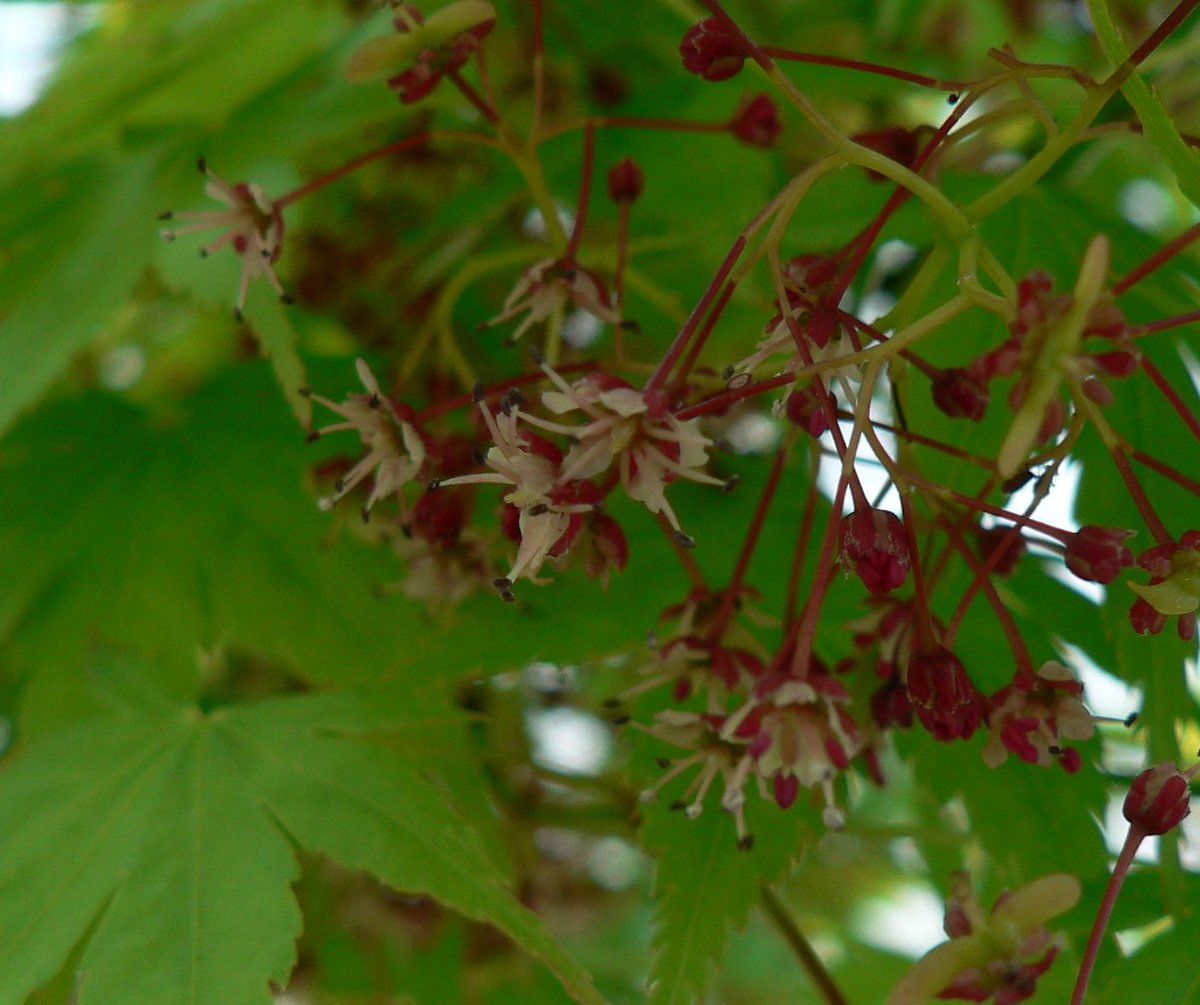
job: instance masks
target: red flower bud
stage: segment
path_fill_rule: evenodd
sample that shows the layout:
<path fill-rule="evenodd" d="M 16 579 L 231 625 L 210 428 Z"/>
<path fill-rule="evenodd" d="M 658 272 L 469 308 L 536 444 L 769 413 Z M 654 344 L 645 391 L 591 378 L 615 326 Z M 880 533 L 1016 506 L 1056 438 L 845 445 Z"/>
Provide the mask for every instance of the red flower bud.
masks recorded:
<path fill-rule="evenodd" d="M 910 563 L 907 536 L 902 522 L 895 514 L 883 510 L 863 509 L 843 518 L 840 529 L 840 558 L 843 564 L 852 568 L 872 594 L 883 594 L 899 586 L 906 578 Z"/>
<path fill-rule="evenodd" d="M 918 718 L 935 739 L 946 741 L 969 738 L 980 724 L 986 701 L 967 675 L 962 663 L 946 647 L 938 646 L 930 650 L 914 654 L 909 661 L 906 681 L 909 697 Z"/>
<path fill-rule="evenodd" d="M 818 438 L 831 427 L 828 412 L 822 405 L 814 387 L 810 386 L 803 389 L 795 389 L 789 393 L 785 403 L 785 413 L 789 421 L 804 429 L 814 438 Z"/>
<path fill-rule="evenodd" d="M 917 156 L 919 144 L 917 131 L 899 126 L 891 126 L 853 135 L 852 140 L 893 160 L 906 167 L 910 167 Z M 867 174 L 870 181 L 881 182 L 886 180 L 885 176 L 876 171 L 867 169 Z"/>
<path fill-rule="evenodd" d="M 1003 546 L 1004 550 L 993 566 L 991 571 L 1000 576 L 1009 576 L 1014 572 L 1019 561 L 1026 550 L 1025 542 L 1019 531 L 1010 536 L 1011 526 L 997 526 L 985 529 L 980 528 L 976 535 L 978 549 L 982 559 L 988 560 L 999 547 Z"/>
<path fill-rule="evenodd" d="M 932 395 L 935 405 L 944 413 L 952 418 L 964 417 L 976 422 L 982 419 L 987 409 L 990 395 L 987 387 L 963 368 L 951 368 L 944 370 L 932 383 Z"/>
<path fill-rule="evenodd" d="M 610 169 L 607 178 L 608 192 L 613 201 L 619 203 L 631 203 L 639 197 L 644 188 L 644 175 L 642 169 L 632 158 L 627 156 Z"/>
<path fill-rule="evenodd" d="M 1133 566 L 1133 555 L 1123 542 L 1135 532 L 1118 528 L 1086 525 L 1066 541 L 1065 559 L 1067 567 L 1074 575 L 1083 580 L 1105 584 L 1112 582 L 1120 573 L 1122 568 Z"/>
<path fill-rule="evenodd" d="M 1166 615 L 1161 614 L 1143 598 L 1139 597 L 1130 607 L 1128 615 L 1131 626 L 1139 635 L 1158 635 L 1166 626 Z M 1152 578 L 1151 585 L 1155 582 Z"/>
<path fill-rule="evenodd" d="M 1196 767 L 1183 774 L 1174 763 L 1164 762 L 1144 771 L 1134 780 L 1123 804 L 1123 814 L 1128 821 L 1143 828 L 1150 835 L 1161 835 L 1174 828 L 1189 814 L 1190 778 L 1195 773 Z"/>
<path fill-rule="evenodd" d="M 765 149 L 773 146 L 782 128 L 775 102 L 767 94 L 759 94 L 741 101 L 730 123 L 730 130 L 737 138 L 747 145 Z"/>
<path fill-rule="evenodd" d="M 746 57 L 741 40 L 727 30 L 717 18 L 711 17 L 698 22 L 686 32 L 680 44 L 680 52 L 685 69 L 711 82 L 717 82 L 731 78 L 741 71 Z"/>

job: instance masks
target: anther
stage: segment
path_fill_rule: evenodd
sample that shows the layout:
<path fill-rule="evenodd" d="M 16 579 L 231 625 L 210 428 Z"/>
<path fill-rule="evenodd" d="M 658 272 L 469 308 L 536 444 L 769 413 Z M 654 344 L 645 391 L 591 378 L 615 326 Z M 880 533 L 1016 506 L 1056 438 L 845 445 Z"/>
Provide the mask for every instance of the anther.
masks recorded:
<path fill-rule="evenodd" d="M 682 800 L 676 800 L 670 804 L 669 809 L 673 811 L 681 811 L 686 809 L 687 805 L 686 801 Z"/>
<path fill-rule="evenodd" d="M 209 251 L 205 248 L 200 248 L 198 252 L 199 257 L 203 259 L 209 258 Z"/>
<path fill-rule="evenodd" d="M 441 481 L 435 478 L 429 481 L 426 486 L 426 492 L 435 492 L 441 487 Z"/>
<path fill-rule="evenodd" d="M 364 524 L 370 523 L 370 506 L 364 505 L 360 512 L 361 519 Z"/>
<path fill-rule="evenodd" d="M 737 846 L 740 851 L 747 851 L 752 849 L 754 844 L 754 838 L 752 834 L 748 834 L 738 839 Z"/>
<path fill-rule="evenodd" d="M 301 387 L 297 389 L 297 393 L 302 397 L 306 398 L 310 398 L 312 395 L 312 389 L 308 387 Z"/>
<path fill-rule="evenodd" d="M 207 175 L 208 169 L 206 158 L 202 157 L 197 159 L 196 165 L 200 173 Z"/>
<path fill-rule="evenodd" d="M 484 397 L 484 390 L 482 381 L 476 380 L 473 386 L 471 397 L 473 403 L 478 403 L 482 401 Z"/>
<path fill-rule="evenodd" d="M 509 400 L 517 407 L 523 406 L 527 403 L 527 399 L 519 389 L 513 388 L 508 393 Z"/>
<path fill-rule="evenodd" d="M 313 430 L 306 435 L 305 440 L 306 443 L 313 443 L 320 439 L 321 433 L 317 430 Z"/>
<path fill-rule="evenodd" d="M 614 726 L 621 726 L 626 724 L 631 720 L 631 716 L 627 714 L 622 715 L 617 717 L 614 717 L 611 721 Z"/>
<path fill-rule="evenodd" d="M 960 97 L 959 93 L 951 93 L 947 98 L 947 104 L 953 105 L 957 103 Z"/>
<path fill-rule="evenodd" d="M 670 768 L 672 763 L 670 759 L 666 757 L 657 757 L 656 762 L 661 769 L 665 770 Z"/>
<path fill-rule="evenodd" d="M 236 322 L 241 323 L 244 321 L 244 315 L 242 309 L 236 306 L 233 311 L 233 315 Z"/>
<path fill-rule="evenodd" d="M 619 327 L 626 331 L 636 334 L 640 334 L 641 330 L 641 326 L 639 322 L 633 319 L 622 319 L 619 323 Z"/>
<path fill-rule="evenodd" d="M 473 462 L 478 465 L 485 464 L 486 456 L 483 450 L 477 446 L 473 446 L 470 451 L 470 455 Z"/>
<path fill-rule="evenodd" d="M 1128 728 L 1133 726 L 1138 719 L 1140 712 L 1134 711 L 1129 714 L 1123 721 L 1123 725 Z"/>
<path fill-rule="evenodd" d="M 167 221 L 173 219 L 174 215 L 173 211 L 167 210 L 160 214 L 157 218 L 160 221 Z"/>
<path fill-rule="evenodd" d="M 740 476 L 735 474 L 726 481 L 722 487 L 722 491 L 726 493 L 730 493 L 739 485 L 741 480 Z"/>
<path fill-rule="evenodd" d="M 610 697 L 603 702 L 603 706 L 606 708 L 613 709 L 621 707 L 622 703 L 621 700 L 615 697 Z"/>
<path fill-rule="evenodd" d="M 287 293 L 282 293 L 279 298 L 280 303 L 286 306 L 290 306 L 296 303 L 294 296 Z"/>
<path fill-rule="evenodd" d="M 373 393 L 368 400 L 368 404 L 371 409 L 375 410 L 379 408 L 381 403 L 380 395 Z"/>
<path fill-rule="evenodd" d="M 530 345 L 530 355 L 535 365 L 540 366 L 544 365 L 546 361 L 543 352 L 534 345 Z"/>
<path fill-rule="evenodd" d="M 695 539 L 681 531 L 675 531 L 673 536 L 676 543 L 681 547 L 687 549 L 693 549 L 696 545 Z"/>
<path fill-rule="evenodd" d="M 543 515 L 549 511 L 549 505 L 545 503 L 539 503 L 528 509 L 528 514 L 534 517 Z"/>

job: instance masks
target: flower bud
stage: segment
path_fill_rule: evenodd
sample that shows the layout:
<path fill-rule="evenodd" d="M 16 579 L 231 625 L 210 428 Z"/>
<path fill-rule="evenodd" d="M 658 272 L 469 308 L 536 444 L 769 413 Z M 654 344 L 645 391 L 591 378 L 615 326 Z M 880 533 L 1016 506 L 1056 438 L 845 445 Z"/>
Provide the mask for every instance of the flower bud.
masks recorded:
<path fill-rule="evenodd" d="M 767 94 L 758 94 L 741 102 L 736 110 L 730 123 L 730 131 L 740 140 L 749 146 L 766 149 L 773 146 L 782 128 L 775 102 Z"/>
<path fill-rule="evenodd" d="M 1065 559 L 1067 567 L 1074 575 L 1083 580 L 1103 584 L 1111 583 L 1123 569 L 1133 565 L 1133 555 L 1123 542 L 1132 535 L 1133 531 L 1117 528 L 1086 525 L 1066 541 Z"/>
<path fill-rule="evenodd" d="M 615 203 L 632 203 L 639 197 L 644 188 L 644 174 L 641 168 L 632 158 L 627 156 L 610 169 L 607 177 L 608 193 Z"/>
<path fill-rule="evenodd" d="M 978 422 L 984 417 L 989 401 L 989 392 L 987 387 L 962 368 L 952 368 L 944 370 L 932 383 L 932 395 L 935 405 L 945 414 L 954 418 L 962 417 Z"/>
<path fill-rule="evenodd" d="M 1123 814 L 1130 823 L 1141 827 L 1150 835 L 1161 835 L 1174 828 L 1189 814 L 1190 778 L 1195 772 L 1195 767 L 1182 774 L 1174 763 L 1164 762 L 1142 772 L 1133 782 L 1123 804 Z"/>
<path fill-rule="evenodd" d="M 792 390 L 787 397 L 784 406 L 786 416 L 790 422 L 804 429 L 814 438 L 818 438 L 830 428 L 830 422 L 828 412 L 822 405 L 814 387 L 810 385 L 806 388 Z"/>
<path fill-rule="evenodd" d="M 903 583 L 909 570 L 910 558 L 906 532 L 900 519 L 891 512 L 875 509 L 861 509 L 842 519 L 840 531 L 840 558 L 843 564 L 853 569 L 871 593 L 877 595 L 886 593 Z"/>
<path fill-rule="evenodd" d="M 727 30 L 718 18 L 710 17 L 699 22 L 686 32 L 680 44 L 680 52 L 685 69 L 711 82 L 717 82 L 731 78 L 741 71 L 746 57 L 741 40 Z"/>
<path fill-rule="evenodd" d="M 918 718 L 935 739 L 946 741 L 969 738 L 979 726 L 985 703 L 983 697 L 969 678 L 962 664 L 954 654 L 944 647 L 938 647 L 914 654 L 909 661 L 906 681 L 909 697 Z"/>

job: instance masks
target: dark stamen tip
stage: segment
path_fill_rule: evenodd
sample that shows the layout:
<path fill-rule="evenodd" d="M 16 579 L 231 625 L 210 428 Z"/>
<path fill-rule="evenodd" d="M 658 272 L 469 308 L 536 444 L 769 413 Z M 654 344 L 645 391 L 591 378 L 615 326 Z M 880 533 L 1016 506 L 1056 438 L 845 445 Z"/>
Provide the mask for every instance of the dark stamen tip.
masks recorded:
<path fill-rule="evenodd" d="M 947 104 L 953 105 L 957 103 L 960 97 L 960 95 L 956 93 L 951 93 L 947 98 Z"/>
<path fill-rule="evenodd" d="M 263 259 L 269 259 L 272 253 L 270 248 L 263 248 L 260 253 Z"/>
<path fill-rule="evenodd" d="M 1129 714 L 1123 721 L 1125 727 L 1131 727 L 1136 723 L 1139 718 L 1140 712 L 1134 711 Z"/>
<path fill-rule="evenodd" d="M 244 321 L 244 316 L 243 312 L 241 308 L 235 307 L 233 311 L 233 316 L 236 322 L 241 323 Z"/>
<path fill-rule="evenodd" d="M 305 440 L 306 443 L 313 443 L 320 439 L 321 434 L 318 430 L 313 430 L 306 435 Z"/>
<path fill-rule="evenodd" d="M 524 405 L 527 403 L 527 399 L 523 393 L 517 388 L 513 388 L 508 393 L 509 400 L 515 405 L 519 407 Z"/>
<path fill-rule="evenodd" d="M 284 293 L 279 296 L 280 303 L 286 306 L 292 306 L 297 302 L 292 294 Z"/>
<path fill-rule="evenodd" d="M 614 697 L 606 699 L 603 703 L 604 707 L 611 709 L 620 707 L 622 703 L 619 698 Z"/>
<path fill-rule="evenodd" d="M 478 403 L 484 399 L 484 390 L 482 382 L 478 380 L 476 380 L 473 386 L 471 396 L 473 402 Z"/>
<path fill-rule="evenodd" d="M 302 397 L 306 398 L 310 398 L 312 395 L 312 389 L 306 386 L 297 389 L 297 393 Z"/>
<path fill-rule="evenodd" d="M 361 518 L 363 523 L 366 524 L 370 522 L 370 509 L 369 505 L 364 505 L 360 512 Z"/>
<path fill-rule="evenodd" d="M 1050 745 L 1047 749 L 1050 754 L 1055 757 L 1060 756 L 1063 752 L 1063 748 L 1056 745 Z"/>
<path fill-rule="evenodd" d="M 203 259 L 209 258 L 209 251 L 205 248 L 201 248 L 198 252 L 199 257 Z"/>
<path fill-rule="evenodd" d="M 748 851 L 752 849 L 754 844 L 754 838 L 752 834 L 748 834 L 738 840 L 737 846 L 740 851 Z"/>
<path fill-rule="evenodd" d="M 619 327 L 626 331 L 636 334 L 640 334 L 641 330 L 641 326 L 639 322 L 633 319 L 622 319 L 619 324 Z"/>
<path fill-rule="evenodd" d="M 727 493 L 732 492 L 740 483 L 741 479 L 739 475 L 733 475 L 726 481 L 722 487 L 722 490 Z"/>
<path fill-rule="evenodd" d="M 511 590 L 513 584 L 510 578 L 504 577 L 500 577 L 493 580 L 493 584 L 496 589 L 502 591 Z"/>
<path fill-rule="evenodd" d="M 687 804 L 684 800 L 676 800 L 669 805 L 669 809 L 673 811 L 681 811 L 686 808 Z"/>
<path fill-rule="evenodd" d="M 602 499 L 592 504 L 592 513 L 603 513 L 606 509 L 606 501 Z"/>
<path fill-rule="evenodd" d="M 160 221 L 167 221 L 173 219 L 174 215 L 173 211 L 167 210 L 160 214 L 157 218 Z"/>
<path fill-rule="evenodd" d="M 429 481 L 426 486 L 426 492 L 432 492 L 437 491 L 441 485 L 441 481 L 435 478 Z"/>
<path fill-rule="evenodd" d="M 670 768 L 672 763 L 670 759 L 666 757 L 657 757 L 656 762 L 661 769 L 665 770 Z"/>
<path fill-rule="evenodd" d="M 478 446 L 471 447 L 470 455 L 474 464 L 481 465 L 485 463 L 486 457 L 485 452 Z"/>
<path fill-rule="evenodd" d="M 374 410 L 379 408 L 381 404 L 381 400 L 379 394 L 372 394 L 369 399 L 368 402 L 369 407 Z"/>
<path fill-rule="evenodd" d="M 197 159 L 196 165 L 200 173 L 207 175 L 208 169 L 206 158 L 202 156 Z"/>
<path fill-rule="evenodd" d="M 530 345 L 530 355 L 535 365 L 539 366 L 539 367 L 545 364 L 545 355 L 534 345 Z"/>
<path fill-rule="evenodd" d="M 334 488 L 337 493 L 340 494 L 344 493 L 346 489 L 344 479 L 340 478 L 334 482 Z"/>
<path fill-rule="evenodd" d="M 527 511 L 530 516 L 538 516 L 543 515 L 549 511 L 549 505 L 545 503 L 540 503 L 532 507 Z"/>
<path fill-rule="evenodd" d="M 674 532 L 674 541 L 681 547 L 687 549 L 693 549 L 696 545 L 695 539 L 681 531 Z"/>
<path fill-rule="evenodd" d="M 631 719 L 631 715 L 625 714 L 614 718 L 611 721 L 614 726 L 621 726 L 627 724 Z"/>

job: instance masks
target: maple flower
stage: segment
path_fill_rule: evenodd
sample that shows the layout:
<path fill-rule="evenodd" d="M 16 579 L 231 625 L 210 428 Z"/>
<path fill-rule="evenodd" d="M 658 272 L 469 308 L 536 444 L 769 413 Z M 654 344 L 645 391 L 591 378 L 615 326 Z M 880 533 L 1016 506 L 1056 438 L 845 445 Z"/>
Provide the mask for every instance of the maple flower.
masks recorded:
<path fill-rule="evenodd" d="M 617 325 L 621 323 L 620 315 L 613 307 L 606 287 L 598 274 L 575 263 L 561 259 L 546 258 L 536 262 L 524 271 L 506 299 L 501 312 L 487 321 L 487 327 L 504 323 L 522 314 L 526 315 L 509 339 L 515 341 L 534 325 L 551 317 L 571 303 L 607 323 Z"/>
<path fill-rule="evenodd" d="M 727 30 L 717 17 L 708 17 L 689 28 L 682 39 L 679 49 L 685 69 L 710 82 L 718 82 L 731 78 L 740 72 L 746 59 L 744 45 L 736 35 Z"/>
<path fill-rule="evenodd" d="M 953 653 L 942 645 L 931 649 L 915 653 L 908 662 L 905 681 L 909 697 L 917 717 L 934 738 L 946 742 L 958 739 L 968 739 L 979 726 L 986 701 L 969 678 L 963 665 Z"/>
<path fill-rule="evenodd" d="M 1112 582 L 1120 574 L 1121 569 L 1133 565 L 1133 556 L 1123 541 L 1133 535 L 1134 531 L 1117 528 L 1086 525 L 1067 539 L 1065 545 L 1065 562 L 1068 569 L 1080 579 L 1105 584 Z"/>
<path fill-rule="evenodd" d="M 777 106 L 773 100 L 764 92 L 750 97 L 743 98 L 736 109 L 730 121 L 730 130 L 740 141 L 752 147 L 766 149 L 773 146 L 782 129 Z"/>
<path fill-rule="evenodd" d="M 318 500 L 321 510 L 327 511 L 374 471 L 374 484 L 362 511 L 364 522 L 376 502 L 394 494 L 404 507 L 401 490 L 405 484 L 415 479 L 426 461 L 426 445 L 411 420 L 411 410 L 392 401 L 382 393 L 378 383 L 365 361 L 359 358 L 355 366 L 366 393 L 351 393 L 344 402 L 338 403 L 305 389 L 301 392 L 340 416 L 343 421 L 316 429 L 309 436 L 310 442 L 332 432 L 357 431 L 368 452 L 346 474 L 336 481 L 334 494 Z"/>
<path fill-rule="evenodd" d="M 1177 826 L 1190 812 L 1190 781 L 1200 768 L 1200 761 L 1182 773 L 1174 763 L 1164 762 L 1143 771 L 1134 781 L 1123 803 L 1123 814 L 1128 821 L 1151 835 L 1161 835 Z"/>
<path fill-rule="evenodd" d="M 894 513 L 877 509 L 862 509 L 842 518 L 839 532 L 841 562 L 856 573 L 871 594 L 877 595 L 889 592 L 903 583 L 907 576 L 910 564 L 910 558 L 907 537 L 903 523 Z"/>
<path fill-rule="evenodd" d="M 1069 773 L 1074 773 L 1082 765 L 1078 751 L 1061 747 L 1064 740 L 1087 741 L 1095 733 L 1094 721 L 1082 702 L 1083 686 L 1071 669 L 1056 661 L 1048 661 L 1039 668 L 1035 675 L 1019 674 L 1013 683 L 989 699 L 987 717 L 991 735 L 982 753 L 985 764 L 994 768 L 1005 761 L 1010 751 L 1024 762 L 1046 766 L 1057 760 Z"/>
<path fill-rule="evenodd" d="M 1160 632 L 1167 616 L 1179 616 L 1179 635 L 1187 641 L 1194 637 L 1196 612 L 1200 605 L 1200 531 L 1190 530 L 1181 536 L 1178 542 L 1152 547 L 1138 556 L 1137 565 L 1151 573 L 1148 584 L 1127 584 L 1139 597 L 1130 612 L 1135 627 L 1144 634 Z"/>
<path fill-rule="evenodd" d="M 410 67 L 387 78 L 387 85 L 397 92 L 403 103 L 414 103 L 429 94 L 438 84 L 445 73 L 452 73 L 464 64 L 495 25 L 495 10 L 486 0 L 458 0 L 439 10 L 426 19 L 414 5 L 393 0 L 393 25 L 397 34 L 369 40 L 352 53 L 346 75 L 351 82 L 361 82 L 404 63 L 412 63 Z"/>
<path fill-rule="evenodd" d="M 206 180 L 205 194 L 227 206 L 223 210 L 183 213 L 165 212 L 158 219 L 188 221 L 184 226 L 164 229 L 159 234 L 164 241 L 172 242 L 179 236 L 218 228 L 224 232 L 200 250 L 203 258 L 229 245 L 242 260 L 242 268 L 235 304 L 235 316 L 241 320 L 250 281 L 264 275 L 284 303 L 291 302 L 275 272 L 274 265 L 281 253 L 284 230 L 283 214 L 258 185 L 242 182 L 231 185 L 215 174 L 202 157 L 196 164 Z"/>
<path fill-rule="evenodd" d="M 651 726 L 639 726 L 642 731 L 671 745 L 694 751 L 690 755 L 675 761 L 664 759 L 658 763 L 667 771 L 654 785 L 643 790 L 638 797 L 643 802 L 654 802 L 661 788 L 680 775 L 698 766 L 699 772 L 672 807 L 680 809 L 691 819 L 699 817 L 703 811 L 705 798 L 714 781 L 720 776 L 723 786 L 720 808 L 734 816 L 739 849 L 748 849 L 754 844 L 744 818 L 745 799 L 743 789 L 751 776 L 752 760 L 743 744 L 729 741 L 723 734 L 724 716 L 668 709 L 658 712 Z"/>
<path fill-rule="evenodd" d="M 503 498 L 517 513 L 516 536 L 519 540 L 517 554 L 507 576 L 497 579 L 494 584 L 506 600 L 513 600 L 512 584 L 522 577 L 536 583 L 546 582 L 537 577 L 546 559 L 563 555 L 582 527 L 582 516 L 596 511 L 599 497 L 593 485 L 590 494 L 575 480 L 560 480 L 562 453 L 552 442 L 518 426 L 519 410 L 514 396 L 506 396 L 498 413 L 494 414 L 482 399 L 479 404 L 483 419 L 493 441 L 484 459 L 491 472 L 458 476 L 430 484 L 432 489 L 467 484 L 497 484 L 511 487 Z"/>
<path fill-rule="evenodd" d="M 1079 882 L 1070 874 L 1058 873 L 1041 877 L 1012 892 L 1004 892 L 985 916 L 965 873 L 956 873 L 952 880 L 952 892 L 946 903 L 945 930 L 950 939 L 927 953 L 892 990 L 886 1005 L 922 1005 L 931 997 L 1010 1005 L 1029 999 L 1035 991 L 1037 979 L 1048 969 L 1061 948 L 1061 940 L 1047 931 L 1046 922 L 1074 907 L 1082 891 Z"/>
<path fill-rule="evenodd" d="M 617 463 L 624 492 L 631 498 L 644 504 L 651 513 L 663 513 L 683 544 L 691 544 L 665 496 L 665 486 L 678 478 L 731 489 L 736 481 L 718 479 L 699 470 L 707 461 L 707 449 L 712 442 L 700 433 L 695 420 L 679 421 L 669 410 L 667 397 L 660 391 L 640 392 L 613 375 L 592 373 L 571 385 L 543 362 L 542 369 L 559 389 L 543 392 L 542 402 L 551 412 L 561 415 L 581 410 L 589 420 L 583 426 L 567 426 L 522 413 L 523 419 L 541 428 L 571 437 L 575 441 L 564 459 L 559 481 L 594 477 Z"/>
<path fill-rule="evenodd" d="M 800 788 L 821 788 L 826 803 L 822 818 L 829 829 L 840 829 L 844 824 L 844 814 L 836 804 L 833 788 L 834 779 L 864 747 L 857 725 L 844 708 L 850 701 L 844 686 L 819 664 L 802 677 L 781 670 L 768 674 L 756 683 L 751 700 L 729 716 L 720 731 L 727 740 L 745 742 L 756 775 L 772 782 L 775 801 L 785 809 L 793 803 Z"/>

